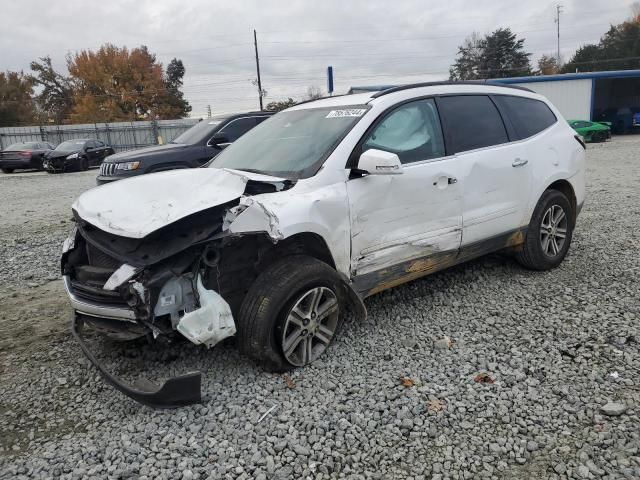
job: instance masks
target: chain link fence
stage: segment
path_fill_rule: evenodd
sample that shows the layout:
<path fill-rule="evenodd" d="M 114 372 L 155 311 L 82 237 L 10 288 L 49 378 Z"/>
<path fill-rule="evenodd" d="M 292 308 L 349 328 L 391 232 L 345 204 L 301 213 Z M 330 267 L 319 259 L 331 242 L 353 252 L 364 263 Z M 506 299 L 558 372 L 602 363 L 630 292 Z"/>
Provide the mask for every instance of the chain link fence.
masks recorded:
<path fill-rule="evenodd" d="M 56 125 L 17 127 L 6 127 L 0 128 L 0 151 L 14 143 L 30 141 L 46 141 L 55 145 L 67 140 L 82 138 L 91 138 L 100 140 L 113 147 L 116 152 L 134 149 L 169 142 L 198 122 L 198 119 L 182 119 L 178 120 L 143 121 L 66 125 Z"/>

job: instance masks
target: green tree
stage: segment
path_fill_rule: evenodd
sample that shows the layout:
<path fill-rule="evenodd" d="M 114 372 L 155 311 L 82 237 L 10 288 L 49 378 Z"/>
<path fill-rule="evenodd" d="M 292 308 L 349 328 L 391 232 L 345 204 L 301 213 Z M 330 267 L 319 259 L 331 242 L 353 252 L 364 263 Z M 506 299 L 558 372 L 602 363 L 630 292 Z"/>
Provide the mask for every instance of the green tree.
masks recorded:
<path fill-rule="evenodd" d="M 167 91 L 167 98 L 164 104 L 160 110 L 160 117 L 168 119 L 183 118 L 187 116 L 192 109 L 181 90 L 183 83 L 183 79 L 185 72 L 185 68 L 181 60 L 174 58 L 168 63 L 164 77 L 164 80 Z"/>
<path fill-rule="evenodd" d="M 468 38 L 463 45 L 459 47 L 456 60 L 450 69 L 450 79 L 455 80 L 467 80 L 524 76 L 531 74 L 530 54 L 524 51 L 524 39 L 517 39 L 516 35 L 508 28 L 500 28 L 480 39 L 476 34 Z"/>
<path fill-rule="evenodd" d="M 472 80 L 482 78 L 479 71 L 483 49 L 482 43 L 483 39 L 475 32 L 466 38 L 462 46 L 458 47 L 458 54 L 455 63 L 450 69 L 450 76 L 451 80 Z"/>
<path fill-rule="evenodd" d="M 288 100 L 280 101 L 276 101 L 268 103 L 265 108 L 268 111 L 278 112 L 293 106 L 296 105 L 297 102 L 291 98 L 286 99 Z"/>
<path fill-rule="evenodd" d="M 36 97 L 37 103 L 41 110 L 48 119 L 60 123 L 64 123 L 68 118 L 73 108 L 73 89 L 70 79 L 59 73 L 54 70 L 50 56 L 45 56 L 36 61 L 31 62 L 30 67 L 33 73 L 30 77 L 34 85 L 41 88 L 40 92 Z"/>
<path fill-rule="evenodd" d="M 640 14 L 635 12 L 632 18 L 618 25 L 612 25 L 608 31 L 601 38 L 598 44 L 588 44 L 579 48 L 570 60 L 563 66 L 562 71 L 568 73 L 579 71 L 627 70 L 640 68 Z"/>
<path fill-rule="evenodd" d="M 33 97 L 33 85 L 32 80 L 21 72 L 16 72 L 9 71 L 5 72 L 0 72 L 0 127 L 24 125 L 27 125 L 36 121 L 36 112 Z"/>

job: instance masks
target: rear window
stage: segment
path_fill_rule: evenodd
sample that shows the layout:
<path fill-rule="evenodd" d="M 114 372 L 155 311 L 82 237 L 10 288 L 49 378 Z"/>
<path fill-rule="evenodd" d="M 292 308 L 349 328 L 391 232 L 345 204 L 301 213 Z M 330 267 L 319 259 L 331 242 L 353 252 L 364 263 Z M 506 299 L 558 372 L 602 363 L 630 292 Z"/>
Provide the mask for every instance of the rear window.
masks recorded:
<path fill-rule="evenodd" d="M 499 112 L 489 96 L 473 95 L 465 95 L 463 96 L 450 96 L 438 98 L 438 107 L 445 126 L 445 135 L 449 152 L 451 154 L 509 142 L 505 127 Z"/>
<path fill-rule="evenodd" d="M 512 123 L 516 133 L 519 139 L 527 138 L 536 134 L 544 130 L 555 123 L 557 119 L 553 113 L 545 103 L 538 100 L 527 98 L 511 96 L 504 96 L 500 95 L 494 97 L 500 108 L 505 111 Z"/>

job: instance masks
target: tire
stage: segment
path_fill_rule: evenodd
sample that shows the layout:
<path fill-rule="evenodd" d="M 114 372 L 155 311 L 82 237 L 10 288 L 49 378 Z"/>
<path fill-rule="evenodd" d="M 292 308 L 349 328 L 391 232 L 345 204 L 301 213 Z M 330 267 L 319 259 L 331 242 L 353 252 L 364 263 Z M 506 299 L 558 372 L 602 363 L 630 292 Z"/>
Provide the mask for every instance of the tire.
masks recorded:
<path fill-rule="evenodd" d="M 80 171 L 84 171 L 88 170 L 89 166 L 88 160 L 85 158 L 81 158 L 79 164 L 79 169 Z"/>
<path fill-rule="evenodd" d="M 563 260 L 570 246 L 574 227 L 574 212 L 570 202 L 562 192 L 555 190 L 547 190 L 542 195 L 533 213 L 527 232 L 522 250 L 516 254 L 516 258 L 520 264 L 529 269 L 542 271 L 557 267 Z M 550 217 L 556 218 L 556 223 L 550 221 Z M 558 209 L 562 210 L 563 217 Z M 559 237 L 564 234 L 564 238 Z"/>
<path fill-rule="evenodd" d="M 603 132 L 595 132 L 593 135 L 593 141 L 598 143 L 606 141 L 606 134 Z"/>
<path fill-rule="evenodd" d="M 341 280 L 336 271 L 328 265 L 311 257 L 297 255 L 286 257 L 271 264 L 257 277 L 244 298 L 237 320 L 237 334 L 239 350 L 270 372 L 284 372 L 310 363 L 322 355 L 339 329 L 346 302 L 342 295 Z M 330 310 L 326 316 L 316 315 L 313 308 L 307 308 L 318 297 L 317 311 Z M 285 341 L 290 343 L 289 354 L 285 353 Z"/>
<path fill-rule="evenodd" d="M 6 174 L 10 174 L 14 172 L 14 169 L 12 168 L 2 168 L 1 171 Z"/>

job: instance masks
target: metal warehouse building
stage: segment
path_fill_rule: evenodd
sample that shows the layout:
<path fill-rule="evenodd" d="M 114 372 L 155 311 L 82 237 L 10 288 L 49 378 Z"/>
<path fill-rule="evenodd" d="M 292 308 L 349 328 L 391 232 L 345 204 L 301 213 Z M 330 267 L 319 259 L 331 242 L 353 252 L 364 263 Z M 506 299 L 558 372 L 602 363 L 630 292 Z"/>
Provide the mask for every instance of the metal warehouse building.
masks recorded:
<path fill-rule="evenodd" d="M 625 133 L 632 129 L 633 113 L 640 111 L 640 70 L 627 70 L 625 71 L 609 71 L 541 76 L 520 77 L 501 79 L 494 79 L 489 81 L 522 86 L 541 94 L 548 98 L 560 111 L 566 119 L 574 119 L 600 121 L 607 121 L 612 123 L 612 130 L 616 133 Z M 352 87 L 350 93 L 385 89 L 393 85 L 368 86 Z"/>

